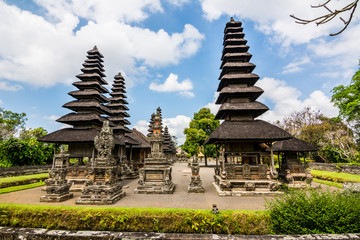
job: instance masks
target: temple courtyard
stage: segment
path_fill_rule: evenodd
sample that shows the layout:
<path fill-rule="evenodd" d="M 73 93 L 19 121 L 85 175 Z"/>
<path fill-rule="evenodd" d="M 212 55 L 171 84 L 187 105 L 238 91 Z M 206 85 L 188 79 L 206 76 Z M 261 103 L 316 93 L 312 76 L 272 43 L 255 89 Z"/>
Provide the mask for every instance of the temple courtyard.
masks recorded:
<path fill-rule="evenodd" d="M 201 162 L 200 176 L 205 189 L 205 193 L 188 193 L 188 188 L 191 176 L 191 170 L 186 163 L 175 163 L 172 167 L 172 172 L 173 182 L 176 186 L 173 194 L 134 194 L 134 190 L 137 186 L 138 179 L 122 180 L 124 193 L 125 191 L 127 195 L 114 204 L 110 205 L 102 205 L 100 206 L 117 207 L 144 207 L 167 208 L 205 209 L 212 209 L 212 204 L 216 204 L 220 210 L 236 209 L 249 210 L 265 210 L 266 199 L 270 199 L 273 197 L 253 196 L 229 197 L 219 197 L 216 190 L 212 184 L 213 180 L 215 161 L 210 161 L 207 168 Z M 74 192 L 74 197 L 63 202 L 53 203 L 40 202 L 39 198 L 45 194 L 43 190 L 45 186 L 36 188 L 15 192 L 0 195 L 0 203 L 28 204 L 41 205 L 58 205 L 75 206 L 75 200 L 81 196 L 81 192 Z M 89 205 L 87 206 L 99 207 L 100 205 Z M 312 185 L 316 187 L 318 184 L 313 182 Z"/>

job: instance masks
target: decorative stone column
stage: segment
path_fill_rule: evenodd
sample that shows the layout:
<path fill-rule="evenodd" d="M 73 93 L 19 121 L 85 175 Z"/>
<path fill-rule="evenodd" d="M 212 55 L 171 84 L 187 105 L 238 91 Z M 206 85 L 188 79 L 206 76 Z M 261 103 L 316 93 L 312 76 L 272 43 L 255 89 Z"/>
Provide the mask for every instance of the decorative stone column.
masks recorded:
<path fill-rule="evenodd" d="M 109 121 L 104 121 L 102 129 L 99 135 L 95 137 L 94 143 L 98 154 L 97 158 L 95 158 L 89 170 L 89 179 L 84 190 L 83 190 L 80 198 L 76 200 L 76 204 L 88 204 L 99 205 L 112 204 L 116 202 L 120 199 L 125 196 L 125 192 L 122 191 L 121 179 L 119 177 L 118 172 L 118 168 L 116 164 L 116 160 L 113 155 L 114 141 L 112 129 L 109 126 Z"/>
<path fill-rule="evenodd" d="M 188 188 L 188 192 L 191 193 L 204 193 L 205 191 L 205 190 L 202 185 L 202 181 L 201 181 L 199 173 L 200 169 L 199 164 L 197 158 L 197 156 L 195 155 L 192 162 L 191 166 L 192 174 L 190 183 Z"/>
<path fill-rule="evenodd" d="M 46 194 L 40 198 L 40 202 L 61 202 L 69 199 L 73 197 L 73 194 L 69 192 L 71 185 L 66 179 L 67 165 L 66 165 L 69 160 L 69 154 L 65 154 L 62 148 L 60 154 L 55 154 L 54 157 L 53 167 L 49 173 L 49 179 L 45 180 L 46 185 Z"/>

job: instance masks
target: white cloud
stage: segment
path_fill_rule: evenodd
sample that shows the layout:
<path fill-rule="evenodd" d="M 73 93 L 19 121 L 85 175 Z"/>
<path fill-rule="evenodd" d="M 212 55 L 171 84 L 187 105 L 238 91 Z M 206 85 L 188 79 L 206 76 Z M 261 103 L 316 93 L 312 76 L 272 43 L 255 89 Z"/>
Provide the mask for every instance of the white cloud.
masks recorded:
<path fill-rule="evenodd" d="M 186 79 L 181 82 L 178 82 L 178 75 L 171 73 L 170 74 L 164 83 L 160 84 L 154 83 L 154 82 L 150 84 L 149 88 L 154 91 L 161 92 L 177 92 L 182 95 L 185 96 L 190 97 L 194 97 L 194 93 L 190 91 L 193 89 L 193 85 L 190 79 Z"/>
<path fill-rule="evenodd" d="M 1 83 L 0 81 L 0 90 L 9 91 L 18 91 L 22 89 L 23 89 L 23 87 L 17 84 L 12 85 L 7 82 L 2 81 Z"/>
<path fill-rule="evenodd" d="M 168 2 L 175 5 L 176 6 L 180 7 L 185 4 L 190 2 L 190 0 L 165 0 Z"/>
<path fill-rule="evenodd" d="M 61 117 L 55 115 L 51 115 L 49 116 L 44 116 L 43 118 L 48 120 L 55 121 Z"/>
<path fill-rule="evenodd" d="M 296 59 L 296 61 L 294 61 L 285 66 L 283 72 L 281 73 L 290 73 L 299 72 L 303 70 L 302 65 L 307 65 L 305 64 L 311 63 L 310 57 L 306 56 L 300 59 Z"/>
<path fill-rule="evenodd" d="M 218 99 L 219 93 L 220 92 L 215 92 L 213 97 L 213 101 L 204 106 L 205 108 L 209 108 L 211 113 L 215 115 L 217 114 L 218 110 L 219 109 L 221 105 L 219 104 L 215 104 L 217 97 Z"/>
<path fill-rule="evenodd" d="M 183 144 L 184 143 L 186 138 L 183 132 L 185 128 L 187 128 L 191 119 L 190 117 L 182 115 L 178 115 L 174 118 L 164 118 L 163 121 L 163 127 L 167 126 L 169 131 L 170 136 L 176 136 L 178 139 L 179 144 Z M 142 133 L 146 136 L 148 133 L 148 124 L 150 123 L 144 120 L 140 120 L 134 124 L 134 128 L 141 132 Z"/>
<path fill-rule="evenodd" d="M 291 86 L 289 86 L 283 81 L 272 78 L 264 78 L 258 81 L 257 86 L 261 87 L 264 91 L 264 93 L 259 100 L 261 102 L 268 100 L 275 104 L 273 108 L 265 113 L 259 118 L 266 120 L 270 122 L 274 122 L 278 120 L 281 120 L 295 111 L 299 111 L 306 107 L 310 107 L 315 110 L 319 110 L 325 115 L 329 117 L 334 117 L 338 115 L 338 109 L 334 107 L 329 98 L 322 91 L 318 90 L 313 91 L 310 96 L 302 100 L 301 99 L 302 93 L 297 89 Z"/>
<path fill-rule="evenodd" d="M 128 22 L 145 20 L 149 13 L 162 11 L 160 1 L 141 0 L 135 1 L 94 1 L 53 1 L 38 0 L 37 3 L 44 7 L 47 12 L 46 19 L 0 1 L 0 30 L 2 37 L 0 44 L 0 76 L 5 79 L 26 82 L 36 86 L 52 86 L 57 83 L 70 83 L 74 81 L 85 58 L 86 52 L 96 45 L 104 56 L 106 74 L 110 80 L 120 71 L 127 74 L 127 83 L 131 86 L 134 80 L 140 76 L 148 74 L 148 67 L 158 67 L 173 64 L 178 64 L 182 59 L 190 57 L 197 52 L 204 37 L 194 26 L 186 23 L 182 32 L 174 33 L 167 33 L 163 28 L 156 32 L 145 28 L 130 26 Z M 85 18 L 89 22 L 73 33 L 79 22 L 79 17 Z"/>
<path fill-rule="evenodd" d="M 4 103 L 3 102 L 0 98 L 0 104 Z"/>

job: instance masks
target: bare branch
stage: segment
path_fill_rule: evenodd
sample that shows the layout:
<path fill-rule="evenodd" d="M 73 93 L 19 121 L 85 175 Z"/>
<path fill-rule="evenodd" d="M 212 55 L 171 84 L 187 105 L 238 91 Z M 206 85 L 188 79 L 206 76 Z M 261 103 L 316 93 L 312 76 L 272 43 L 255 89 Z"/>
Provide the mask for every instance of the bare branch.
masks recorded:
<path fill-rule="evenodd" d="M 344 31 L 347 28 L 351 21 L 353 17 L 353 15 L 356 9 L 359 0 L 355 0 L 346 6 L 342 8 L 339 10 L 333 10 L 335 11 L 330 10 L 327 6 L 328 3 L 332 1 L 333 0 L 327 0 L 327 1 L 321 4 L 315 6 L 311 5 L 312 8 L 316 8 L 323 7 L 329 11 L 330 12 L 329 14 L 325 14 L 316 18 L 312 19 L 305 19 L 299 18 L 293 15 L 289 15 L 296 20 L 295 23 L 302 24 L 307 24 L 313 22 L 317 24 L 315 25 L 319 25 L 327 23 L 334 19 L 338 14 L 343 13 L 349 11 L 351 11 L 348 19 L 346 22 L 342 17 L 339 17 L 342 22 L 344 23 L 344 27 L 338 32 L 334 34 L 330 34 L 330 36 L 334 36 L 338 35 Z"/>

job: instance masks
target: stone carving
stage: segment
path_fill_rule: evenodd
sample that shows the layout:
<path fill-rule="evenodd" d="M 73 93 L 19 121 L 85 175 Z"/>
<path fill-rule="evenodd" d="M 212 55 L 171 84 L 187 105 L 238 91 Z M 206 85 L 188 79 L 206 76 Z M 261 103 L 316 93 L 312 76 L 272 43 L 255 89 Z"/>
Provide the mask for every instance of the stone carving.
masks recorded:
<path fill-rule="evenodd" d="M 102 129 L 99 135 L 95 137 L 94 142 L 95 147 L 98 152 L 98 156 L 94 160 L 89 170 L 89 180 L 88 180 L 80 198 L 76 200 L 76 204 L 93 204 L 95 205 L 112 204 L 116 202 L 126 195 L 122 190 L 121 180 L 118 173 L 119 169 L 116 160 L 113 155 L 114 142 L 113 133 L 108 121 L 104 121 Z"/>
<path fill-rule="evenodd" d="M 201 181 L 199 173 L 200 169 L 199 165 L 196 154 L 193 159 L 193 161 L 191 165 L 192 174 L 190 183 L 188 188 L 188 192 L 191 193 L 204 193 L 205 191 L 205 190 L 202 185 L 202 181 Z"/>
<path fill-rule="evenodd" d="M 65 153 L 63 147 L 60 153 L 54 156 L 53 168 L 51 170 L 49 174 L 49 179 L 45 180 L 46 185 L 46 195 L 41 197 L 40 200 L 42 202 L 59 202 L 67 200 L 73 197 L 73 194 L 69 192 L 71 185 L 66 179 L 66 171 L 67 173 L 66 164 L 69 159 L 69 154 Z"/>

